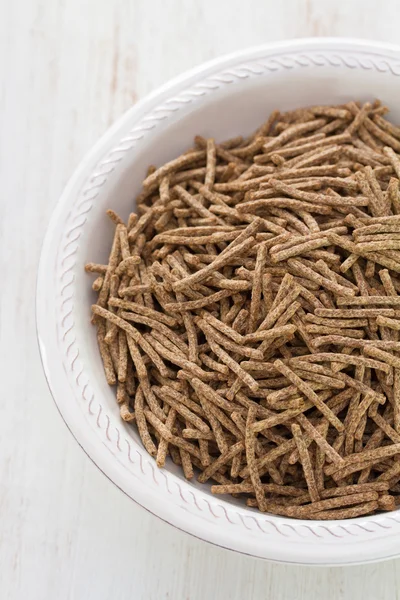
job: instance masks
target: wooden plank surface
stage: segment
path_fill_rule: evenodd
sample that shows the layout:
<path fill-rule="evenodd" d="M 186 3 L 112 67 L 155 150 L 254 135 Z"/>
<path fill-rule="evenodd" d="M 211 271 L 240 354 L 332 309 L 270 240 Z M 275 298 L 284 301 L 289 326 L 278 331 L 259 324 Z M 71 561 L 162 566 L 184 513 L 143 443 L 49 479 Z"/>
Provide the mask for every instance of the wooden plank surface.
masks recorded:
<path fill-rule="evenodd" d="M 204 599 L 339 600 L 394 600 L 400 597 L 400 561 L 352 568 L 306 568 L 275 565 L 234 554 L 198 541 L 156 519 L 130 501 L 101 474 L 73 440 L 55 408 L 42 373 L 36 339 L 34 309 L 36 269 L 46 223 L 66 181 L 86 151 L 116 118 L 137 100 L 173 76 L 219 54 L 272 40 L 315 35 L 344 35 L 398 42 L 398 0 L 287 0 L 279 2 L 268 0 L 95 0 L 2 0 L 0 26 L 0 257 L 2 273 L 0 327 L 1 400 L 0 409 L 0 600 L 125 600 L 200 600 Z"/>

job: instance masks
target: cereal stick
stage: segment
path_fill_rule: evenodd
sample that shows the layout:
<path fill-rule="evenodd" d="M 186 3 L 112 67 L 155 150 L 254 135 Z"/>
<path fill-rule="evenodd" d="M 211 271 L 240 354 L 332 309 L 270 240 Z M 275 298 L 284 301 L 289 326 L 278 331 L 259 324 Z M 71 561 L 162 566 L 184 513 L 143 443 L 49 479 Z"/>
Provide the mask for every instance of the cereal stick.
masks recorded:
<path fill-rule="evenodd" d="M 92 284 L 92 289 L 97 292 L 100 292 L 104 282 L 104 278 L 101 276 L 100 276 L 96 278 Z"/>
<path fill-rule="evenodd" d="M 253 213 L 260 209 L 264 211 L 275 207 L 280 208 L 288 208 L 294 211 L 305 211 L 322 215 L 327 215 L 331 213 L 331 207 L 321 204 L 312 204 L 312 203 L 285 197 L 280 197 L 266 198 L 264 191 L 262 194 L 262 198 L 258 199 L 253 199 L 249 202 L 244 202 L 238 205 L 237 210 L 244 213 Z M 364 200 L 362 205 L 365 205 Z"/>
<path fill-rule="evenodd" d="M 122 402 L 120 405 L 120 415 L 122 419 L 126 422 L 131 422 L 135 421 L 135 416 L 133 412 L 132 414 L 129 404 L 126 402 Z"/>
<path fill-rule="evenodd" d="M 227 366 L 219 363 L 206 354 L 202 352 L 199 356 L 199 358 L 203 364 L 210 368 L 212 370 L 217 371 L 227 376 L 229 374 L 229 370 Z"/>
<path fill-rule="evenodd" d="M 261 244 L 258 249 L 253 281 L 253 285 L 251 295 L 251 300 L 249 318 L 247 330 L 247 334 L 253 333 L 257 327 L 257 323 L 259 319 L 261 298 L 263 273 L 266 257 L 266 248 L 265 244 Z"/>
<path fill-rule="evenodd" d="M 291 430 L 299 453 L 304 475 L 310 495 L 312 502 L 318 502 L 320 499 L 319 493 L 316 486 L 313 469 L 312 468 L 309 453 L 305 444 L 300 427 L 296 424 L 291 425 Z"/>
<path fill-rule="evenodd" d="M 105 335 L 106 328 L 104 319 L 97 322 L 97 339 L 100 353 L 103 363 L 104 370 L 107 382 L 110 385 L 116 385 L 116 376 L 113 363 L 111 356 L 109 345 L 105 341 Z"/>
<path fill-rule="evenodd" d="M 255 463 L 255 447 L 256 437 L 251 428 L 251 427 L 255 420 L 256 416 L 256 410 L 252 407 L 249 408 L 246 424 L 245 445 L 246 457 L 249 470 L 250 478 L 254 488 L 254 492 L 256 497 L 259 509 L 264 512 L 267 510 L 267 504 L 265 496 L 265 491 L 263 490 L 257 467 Z"/>
<path fill-rule="evenodd" d="M 205 177 L 205 186 L 212 187 L 214 183 L 215 178 L 216 156 L 216 152 L 215 141 L 211 138 L 207 140 L 206 174 Z"/>
<path fill-rule="evenodd" d="M 140 387 L 150 408 L 161 420 L 165 420 L 165 415 L 158 403 L 150 386 L 147 369 L 139 350 L 138 346 L 135 341 L 131 336 L 127 336 L 127 339 L 129 351 L 136 370 L 136 373 L 140 383 Z"/>
<path fill-rule="evenodd" d="M 400 297 L 396 295 L 397 296 L 377 296 L 360 296 L 352 298 L 338 298 L 337 301 L 338 306 L 348 305 L 352 306 L 369 305 L 396 306 L 400 306 Z"/>
<path fill-rule="evenodd" d="M 358 506 L 345 509 L 341 509 L 329 511 L 329 510 L 324 511 L 314 514 L 312 518 L 316 518 L 318 520 L 334 520 L 355 518 L 364 515 L 371 513 L 379 507 L 378 502 L 373 501 L 363 503 Z"/>
<path fill-rule="evenodd" d="M 156 456 L 157 452 L 157 449 L 151 437 L 148 429 L 146 420 L 144 412 L 144 397 L 143 392 L 140 386 L 139 386 L 136 393 L 135 400 L 135 412 L 136 422 L 138 427 L 138 431 L 142 442 L 147 452 L 152 456 Z"/>
<path fill-rule="evenodd" d="M 157 450 L 156 462 L 158 467 L 164 467 L 166 459 L 168 452 L 168 448 L 169 444 L 167 439 L 162 437 L 159 443 Z M 165 425 L 168 430 L 172 431 L 176 418 L 176 413 L 175 409 L 171 408 L 168 413 L 167 419 L 166 420 Z"/>
<path fill-rule="evenodd" d="M 209 218 L 215 222 L 223 225 L 225 223 L 221 219 L 204 207 L 202 203 L 194 196 L 190 195 L 181 185 L 176 185 L 174 188 L 180 198 L 183 200 L 199 214 L 200 216 Z"/>
<path fill-rule="evenodd" d="M 393 317 L 395 316 L 395 311 L 392 309 L 368 309 L 370 308 L 362 309 L 334 309 L 318 308 L 314 311 L 317 316 L 329 318 L 342 318 L 346 319 L 363 318 L 377 318 L 378 316 Z"/>
<path fill-rule="evenodd" d="M 363 353 L 368 356 L 379 359 L 383 362 L 385 362 L 396 369 L 400 369 L 400 358 L 397 357 L 390 353 L 380 349 L 375 346 L 365 346 L 363 349 Z"/>
<path fill-rule="evenodd" d="M 387 350 L 398 350 L 400 346 L 399 342 L 390 341 L 356 339 L 344 336 L 334 335 L 328 335 L 314 338 L 313 343 L 316 348 L 323 345 L 333 344 L 346 346 L 350 348 L 364 348 L 368 346 L 373 346 Z"/>
<path fill-rule="evenodd" d="M 297 137 L 301 134 L 306 133 L 312 131 L 325 124 L 325 121 L 322 119 L 316 119 L 308 123 L 305 123 L 294 125 L 290 127 L 279 135 L 273 138 L 264 145 L 263 149 L 265 153 L 270 152 L 286 143 L 293 138 Z"/>
<path fill-rule="evenodd" d="M 187 451 L 181 448 L 179 450 L 181 458 L 183 471 L 186 479 L 190 480 L 194 477 L 193 467 L 190 455 Z"/>
<path fill-rule="evenodd" d="M 85 271 L 91 273 L 99 273 L 104 275 L 107 271 L 108 267 L 108 265 L 99 264 L 95 263 L 87 263 L 85 266 Z"/>
<path fill-rule="evenodd" d="M 209 411 L 218 419 L 219 423 L 237 439 L 242 439 L 245 437 L 240 430 L 235 424 L 233 420 L 228 417 L 223 411 L 216 407 L 213 403 L 209 403 Z"/>
<path fill-rule="evenodd" d="M 392 445 L 370 450 L 365 450 L 360 453 L 356 453 L 343 459 L 344 463 L 339 466 L 333 463 L 325 468 L 325 473 L 329 475 L 345 469 L 352 466 L 359 466 L 360 462 L 366 463 L 367 462 L 373 464 L 380 461 L 381 459 L 393 456 L 400 453 L 400 444 L 392 444 Z"/>
<path fill-rule="evenodd" d="M 352 122 L 347 128 L 347 134 L 354 135 L 361 126 L 370 113 L 371 108 L 371 104 L 367 102 L 362 107 L 360 111 L 354 103 L 350 103 L 355 110 L 355 117 Z"/>
<path fill-rule="evenodd" d="M 271 340 L 271 341 L 278 337 L 281 337 L 287 335 L 292 335 L 296 330 L 296 326 L 291 324 L 288 325 L 284 324 L 285 325 L 276 326 L 272 329 L 264 330 L 259 330 L 253 333 L 244 336 L 244 343 L 248 344 L 259 341 Z"/>
<path fill-rule="evenodd" d="M 172 352 L 177 353 L 180 357 L 184 359 L 188 359 L 188 352 L 185 352 L 180 349 L 163 334 L 155 329 L 154 329 L 148 334 L 143 334 L 146 340 L 148 335 L 150 339 L 153 338 L 159 342 L 163 346 Z"/>
<path fill-rule="evenodd" d="M 129 241 L 132 245 L 137 240 L 139 236 L 142 232 L 149 224 L 154 217 L 158 214 L 158 210 L 156 206 L 154 206 L 151 208 L 139 218 L 137 222 L 130 230 L 128 236 Z"/>
<path fill-rule="evenodd" d="M 125 300 L 118 298 L 110 298 L 109 302 L 109 306 L 121 308 L 145 316 L 155 319 L 171 327 L 175 327 L 179 321 L 173 317 L 160 312 L 137 303 Z"/>
<path fill-rule="evenodd" d="M 389 482 L 390 487 L 392 487 L 391 482 L 391 480 L 395 478 L 397 479 L 400 474 L 400 461 L 396 461 L 391 467 L 380 475 L 378 477 L 378 482 Z"/>
<path fill-rule="evenodd" d="M 208 380 L 208 374 L 196 364 L 172 352 L 165 347 L 156 340 L 147 334 L 145 333 L 146 339 L 158 354 L 173 364 L 178 366 L 182 369 L 185 369 L 189 372 L 196 376 L 200 377 L 202 379 Z"/>
<path fill-rule="evenodd" d="M 377 502 L 379 497 L 378 493 L 374 491 L 370 491 L 362 493 L 352 494 L 348 496 L 341 496 L 318 501 L 306 506 L 287 508 L 287 516 L 295 516 L 298 518 L 315 518 L 318 520 L 322 515 L 327 519 L 327 515 L 342 512 L 334 509 L 351 510 L 358 510 L 358 506 L 365 506 L 366 503 Z M 359 505 L 354 507 L 354 509 L 343 509 L 342 507 L 351 506 L 354 505 Z"/>
<path fill-rule="evenodd" d="M 123 225 L 117 225 L 115 232 L 110 254 L 109 257 L 109 261 L 105 275 L 103 285 L 98 298 L 97 304 L 101 307 L 105 307 L 108 297 L 111 283 L 111 279 L 119 260 L 120 248 L 120 240 L 119 233 Z"/>
<path fill-rule="evenodd" d="M 128 352 L 127 337 L 125 332 L 120 330 L 118 335 L 119 351 L 118 376 L 118 380 L 121 382 L 126 382 L 128 363 Z"/>
<path fill-rule="evenodd" d="M 227 453 L 229 447 L 226 440 L 221 424 L 215 416 L 210 409 L 210 405 L 206 399 L 203 395 L 198 393 L 198 396 L 204 411 L 206 414 L 212 430 L 214 434 L 217 446 L 221 454 Z"/>
<path fill-rule="evenodd" d="M 150 175 L 143 181 L 143 187 L 148 189 L 153 187 L 154 185 L 158 185 L 165 176 L 175 171 L 179 171 L 184 167 L 205 158 L 206 154 L 203 150 L 198 150 L 200 151 L 195 151 L 188 154 L 184 155 L 165 164 Z"/>
<path fill-rule="evenodd" d="M 208 445 L 208 441 L 203 439 L 199 439 L 199 444 L 200 458 L 202 466 L 205 467 L 209 466 L 211 463 L 211 458 L 209 452 Z"/>
<path fill-rule="evenodd" d="M 382 416 L 378 413 L 375 414 L 370 411 L 369 415 L 379 428 L 383 430 L 386 436 L 390 439 L 395 443 L 400 443 L 400 436 Z"/>
<path fill-rule="evenodd" d="M 340 199 L 335 196 L 328 196 L 328 195 L 309 192 L 297 189 L 295 186 L 286 184 L 276 179 L 270 179 L 269 182 L 272 187 L 276 190 L 298 200 L 311 203 L 322 204 L 334 206 L 338 205 L 345 206 L 347 205 L 352 206 L 367 206 L 369 199 L 361 196 L 357 197 L 345 197 L 341 196 Z"/>
<path fill-rule="evenodd" d="M 396 331 L 400 331 L 400 320 L 393 319 L 379 315 L 376 320 L 376 323 L 380 326 L 387 327 L 391 329 Z"/>
<path fill-rule="evenodd" d="M 310 268 L 305 264 L 301 262 L 298 259 L 290 258 L 287 262 L 290 270 L 296 274 L 299 274 L 304 277 L 312 280 L 335 294 L 344 295 L 349 295 L 353 296 L 356 292 L 354 290 L 339 284 L 335 281 L 333 281 L 321 275 Z"/>
<path fill-rule="evenodd" d="M 363 356 L 355 356 L 336 353 L 313 353 L 313 354 L 302 356 L 300 361 L 323 362 L 343 362 L 350 365 L 361 366 L 361 365 L 378 370 L 381 370 L 387 373 L 389 369 L 387 365 L 383 362 L 376 361 Z M 342 377 L 342 375 L 336 374 L 337 377 Z"/>
<path fill-rule="evenodd" d="M 203 308 L 216 302 L 233 295 L 235 292 L 232 290 L 221 290 L 221 291 L 211 294 L 208 296 L 199 298 L 198 300 L 186 301 L 187 302 L 166 303 L 163 308 L 169 312 L 174 312 L 191 311 Z M 186 294 L 187 295 L 188 290 L 185 290 Z"/>
<path fill-rule="evenodd" d="M 365 121 L 365 126 L 369 132 L 380 140 L 385 144 L 390 147 L 391 147 L 398 152 L 400 151 L 400 142 L 397 140 L 390 134 L 381 129 L 373 122 L 368 117 Z"/>

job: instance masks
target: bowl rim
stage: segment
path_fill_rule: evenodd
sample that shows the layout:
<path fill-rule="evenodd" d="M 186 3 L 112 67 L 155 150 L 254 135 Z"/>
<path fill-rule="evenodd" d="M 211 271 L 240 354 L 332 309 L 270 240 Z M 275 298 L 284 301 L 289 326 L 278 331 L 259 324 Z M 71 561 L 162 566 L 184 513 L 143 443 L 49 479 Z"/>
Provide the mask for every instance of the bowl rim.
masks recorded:
<path fill-rule="evenodd" d="M 39 348 L 46 379 L 57 408 L 68 428 L 80 446 L 99 469 L 118 487 L 127 495 L 150 512 L 172 525 L 198 538 L 228 549 L 278 562 L 321 565 L 358 564 L 397 557 L 400 552 L 394 542 L 381 548 L 366 559 L 358 555 L 355 560 L 341 554 L 337 546 L 328 543 L 322 556 L 316 556 L 321 550 L 307 550 L 308 556 L 298 560 L 302 552 L 298 547 L 296 552 L 279 552 L 279 559 L 274 559 L 271 549 L 252 548 L 251 540 L 247 543 L 238 543 L 237 534 L 224 534 L 225 543 L 221 542 L 220 533 L 212 525 L 204 532 L 204 520 L 189 528 L 186 520 L 176 509 L 175 514 L 168 508 L 163 509 L 159 502 L 146 503 L 143 496 L 127 491 L 124 477 L 116 477 L 113 466 L 114 459 L 103 450 L 99 453 L 97 437 L 89 435 L 85 428 L 85 420 L 78 421 L 71 403 L 67 403 L 65 392 L 63 398 L 58 379 L 66 376 L 59 364 L 50 364 L 49 351 L 48 305 L 45 299 L 51 262 L 49 258 L 59 217 L 71 198 L 107 148 L 117 140 L 126 129 L 126 124 L 138 120 L 145 111 L 181 89 L 183 85 L 187 88 L 200 78 L 205 78 L 219 69 L 227 69 L 239 62 L 252 61 L 262 56 L 315 50 L 358 51 L 390 55 L 393 59 L 400 60 L 400 46 L 376 41 L 348 38 L 303 38 L 265 44 L 233 52 L 196 66 L 159 87 L 125 112 L 105 133 L 84 157 L 67 184 L 55 207 L 43 241 L 37 277 L 36 300 L 36 323 Z M 366 518 L 351 521 L 372 522 L 373 518 Z M 289 519 L 273 517 L 275 521 L 287 522 Z M 303 543 L 309 546 L 311 540 L 303 538 Z M 192 489 L 192 495 L 205 495 Z M 332 522 L 342 528 L 343 522 Z M 301 525 L 310 522 L 296 521 Z M 362 547 L 358 539 L 358 551 Z M 380 541 L 385 537 L 381 531 Z"/>

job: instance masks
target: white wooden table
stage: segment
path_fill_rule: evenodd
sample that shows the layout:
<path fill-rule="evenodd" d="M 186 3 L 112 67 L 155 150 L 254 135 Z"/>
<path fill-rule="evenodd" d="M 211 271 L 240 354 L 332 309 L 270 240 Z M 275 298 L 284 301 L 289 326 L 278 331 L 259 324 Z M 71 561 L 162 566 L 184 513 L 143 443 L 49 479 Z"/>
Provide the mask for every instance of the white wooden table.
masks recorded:
<path fill-rule="evenodd" d="M 0 410 L 0 600 L 119 600 L 130 598 L 137 600 L 237 600 L 242 599 L 301 600 L 310 599 L 394 600 L 400 597 L 400 560 L 373 566 L 349 568 L 302 568 L 273 565 L 218 549 L 192 538 L 159 521 L 128 499 L 97 470 L 73 439 L 58 414 L 44 380 L 36 341 L 34 307 L 36 268 L 47 221 L 65 183 L 82 156 L 115 119 L 140 97 L 179 72 L 220 54 L 262 42 L 300 36 L 335 35 L 366 37 L 398 42 L 399 0 L 177 0 L 2 0 L 0 24 L 0 256 L 2 273 L 0 328 L 1 401 Z"/>

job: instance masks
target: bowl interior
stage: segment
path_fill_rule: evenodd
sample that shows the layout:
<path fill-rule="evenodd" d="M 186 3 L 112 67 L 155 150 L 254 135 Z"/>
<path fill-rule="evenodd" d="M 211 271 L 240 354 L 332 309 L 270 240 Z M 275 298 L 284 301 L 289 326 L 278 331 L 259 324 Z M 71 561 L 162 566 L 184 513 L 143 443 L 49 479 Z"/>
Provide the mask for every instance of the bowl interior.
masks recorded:
<path fill-rule="evenodd" d="M 92 278 L 84 272 L 84 264 L 89 261 L 105 263 L 109 252 L 114 226 L 105 214 L 106 208 L 114 208 L 125 220 L 131 211 L 135 209 L 134 199 L 140 190 L 147 166 L 151 164 L 158 166 L 172 159 L 191 146 L 194 135 L 213 136 L 218 142 L 239 134 L 249 134 L 266 119 L 271 111 L 277 108 L 283 110 L 315 104 L 338 104 L 353 99 L 364 101 L 379 98 L 390 107 L 392 121 L 400 123 L 400 106 L 398 102 L 399 80 L 389 72 L 331 65 L 320 67 L 281 69 L 256 77 L 250 77 L 221 86 L 210 94 L 204 94 L 202 101 L 189 102 L 174 113 L 172 100 L 170 113 L 167 98 L 163 106 L 168 116 L 159 121 L 152 131 L 125 153 L 119 164 L 103 185 L 89 214 L 80 241 L 74 275 L 74 315 L 81 359 L 90 372 L 92 386 L 118 427 L 125 430 L 125 434 L 140 444 L 140 440 L 135 428 L 124 423 L 120 419 L 114 391 L 106 383 L 97 346 L 95 331 L 90 324 L 90 305 L 96 300 L 90 286 Z M 182 479 L 181 471 L 171 461 L 166 465 L 167 470 Z M 210 488 L 194 482 L 190 484 L 205 491 Z M 131 138 L 128 132 L 126 138 L 128 145 Z M 238 503 L 235 499 L 228 498 L 229 502 Z"/>

